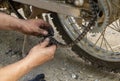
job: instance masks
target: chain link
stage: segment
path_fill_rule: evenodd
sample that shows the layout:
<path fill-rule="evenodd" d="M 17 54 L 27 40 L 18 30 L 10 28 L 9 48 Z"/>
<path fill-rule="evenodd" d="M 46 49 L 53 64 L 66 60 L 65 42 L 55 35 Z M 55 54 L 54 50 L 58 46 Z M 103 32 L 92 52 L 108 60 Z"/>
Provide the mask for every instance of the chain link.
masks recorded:
<path fill-rule="evenodd" d="M 77 37 L 77 39 L 72 42 L 68 44 L 63 44 L 59 42 L 55 39 L 52 37 L 47 37 L 50 38 L 50 42 L 53 44 L 55 44 L 60 47 L 71 47 L 81 41 L 88 32 L 90 29 L 91 31 L 91 27 L 95 25 L 95 22 L 97 18 L 97 9 L 98 9 L 96 5 L 93 0 L 89 0 L 89 3 L 91 7 L 92 17 L 90 21 L 89 22 L 88 26 L 86 27 L 85 28 L 83 32 Z"/>

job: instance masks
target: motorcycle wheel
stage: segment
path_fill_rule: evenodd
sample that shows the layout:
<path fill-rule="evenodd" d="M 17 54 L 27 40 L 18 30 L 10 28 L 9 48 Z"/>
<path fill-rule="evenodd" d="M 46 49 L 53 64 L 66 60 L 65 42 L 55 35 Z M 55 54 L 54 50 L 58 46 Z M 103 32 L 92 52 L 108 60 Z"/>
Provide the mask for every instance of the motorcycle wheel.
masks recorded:
<path fill-rule="evenodd" d="M 119 46 L 120 42 L 119 43 L 120 35 L 120 31 L 117 30 L 120 30 L 120 19 L 119 19 L 115 21 L 108 27 L 107 27 L 104 33 L 104 35 L 101 34 L 104 32 L 96 32 L 98 33 L 88 32 L 88 33 L 81 41 L 72 47 L 72 50 L 78 55 L 85 60 L 87 60 L 89 61 L 94 65 L 98 67 L 103 67 L 115 69 L 120 68 L 120 44 Z M 80 30 L 78 26 L 76 21 L 75 23 L 75 18 L 71 17 L 67 17 L 64 15 L 53 13 L 55 14 L 52 14 L 54 24 L 56 25 L 57 29 L 62 36 L 63 39 L 68 43 L 69 43 L 75 40 L 80 33 L 79 34 Z M 117 27 L 118 29 L 114 29 Z M 100 41 L 99 43 L 97 42 Z"/>

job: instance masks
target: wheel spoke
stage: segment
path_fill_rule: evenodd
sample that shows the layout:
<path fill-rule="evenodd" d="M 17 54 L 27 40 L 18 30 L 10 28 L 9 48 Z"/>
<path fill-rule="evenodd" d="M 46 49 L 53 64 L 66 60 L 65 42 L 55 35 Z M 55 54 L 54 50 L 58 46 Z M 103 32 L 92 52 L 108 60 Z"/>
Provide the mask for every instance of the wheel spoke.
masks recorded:
<path fill-rule="evenodd" d="M 105 40 L 105 35 L 103 35 L 104 44 L 105 46 L 107 52 L 108 50 L 107 42 Z"/>
<path fill-rule="evenodd" d="M 114 52 L 111 46 L 105 37 L 104 38 L 104 39 L 106 43 L 110 48 L 113 53 L 114 53 Z"/>
<path fill-rule="evenodd" d="M 115 5 L 117 8 L 120 8 L 120 6 L 118 5 L 115 4 L 117 3 L 112 2 L 114 6 Z"/>
<path fill-rule="evenodd" d="M 106 27 L 97 40 L 94 45 L 94 48 L 98 42 L 102 36 L 103 36 L 105 32 L 107 27 Z"/>
<path fill-rule="evenodd" d="M 94 48 L 102 36 L 102 34 L 101 34 L 95 43 L 94 46 Z"/>
<path fill-rule="evenodd" d="M 87 45 L 88 37 L 88 32 L 85 37 L 85 42 Z"/>
<path fill-rule="evenodd" d="M 119 17 L 118 21 L 119 27 L 120 25 L 120 19 Z"/>
<path fill-rule="evenodd" d="M 118 29 L 114 23 L 110 24 L 117 29 Z"/>
<path fill-rule="evenodd" d="M 118 22 L 119 21 L 115 21 L 116 26 L 115 27 L 119 29 L 120 28 Z M 115 16 L 114 19 L 116 19 Z"/>
<path fill-rule="evenodd" d="M 100 45 L 99 45 L 101 49 L 104 43 L 106 49 L 108 50 L 108 46 L 112 52 L 114 52 L 111 46 L 105 37 L 105 32 L 107 27 L 106 27 L 97 40 L 94 45 L 94 48 L 96 46 L 100 39 L 101 39 Z"/>
<path fill-rule="evenodd" d="M 100 45 L 100 49 L 103 45 L 103 43 L 104 39 L 102 35 L 102 40 Z"/>
<path fill-rule="evenodd" d="M 106 51 L 108 51 L 108 47 L 106 41 L 105 43 Z"/>
<path fill-rule="evenodd" d="M 109 27 L 114 30 L 120 33 L 120 20 L 119 18 L 116 22 L 115 20 L 115 23 L 112 23 L 112 24 L 107 27 Z"/>
<path fill-rule="evenodd" d="M 110 26 L 107 26 L 110 28 L 120 33 L 120 30 L 118 30 Z"/>

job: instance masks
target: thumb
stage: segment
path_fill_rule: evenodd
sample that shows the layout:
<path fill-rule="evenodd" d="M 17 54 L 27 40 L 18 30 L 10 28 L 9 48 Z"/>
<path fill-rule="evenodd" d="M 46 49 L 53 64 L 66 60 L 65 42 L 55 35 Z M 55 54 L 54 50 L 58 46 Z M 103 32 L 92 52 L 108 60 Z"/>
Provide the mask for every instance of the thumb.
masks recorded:
<path fill-rule="evenodd" d="M 57 46 L 55 45 L 51 45 L 53 46 L 47 47 L 47 51 L 48 49 L 50 53 L 54 54 L 57 48 Z"/>

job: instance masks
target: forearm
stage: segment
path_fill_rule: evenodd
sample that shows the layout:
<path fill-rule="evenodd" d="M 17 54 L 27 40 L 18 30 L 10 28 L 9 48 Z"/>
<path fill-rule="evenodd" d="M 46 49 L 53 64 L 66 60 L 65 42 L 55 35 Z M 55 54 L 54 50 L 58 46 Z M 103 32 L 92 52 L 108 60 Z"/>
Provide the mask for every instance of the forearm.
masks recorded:
<path fill-rule="evenodd" d="M 30 63 L 29 66 L 27 61 L 23 59 L 23 60 L 20 61 L 13 64 L 12 64 L 0 69 L 0 81 L 16 81 L 22 77 L 24 75 L 29 72 L 32 68 L 33 67 L 29 67 Z"/>
<path fill-rule="evenodd" d="M 21 26 L 22 28 L 21 24 L 22 26 L 21 21 L 22 23 L 21 19 L 18 19 L 9 15 L 2 13 L 0 13 L 0 30 L 19 30 L 20 28 Z"/>
<path fill-rule="evenodd" d="M 0 69 L 0 81 L 17 81 L 19 79 L 34 68 L 40 65 L 41 65 L 46 62 L 52 59 L 53 59 L 55 53 L 56 47 L 55 45 L 48 47 L 47 47 L 49 43 L 49 39 L 45 39 L 43 42 L 37 45 L 32 48 L 27 56 L 23 59 L 18 62 L 15 63 L 7 66 L 3 68 Z"/>

